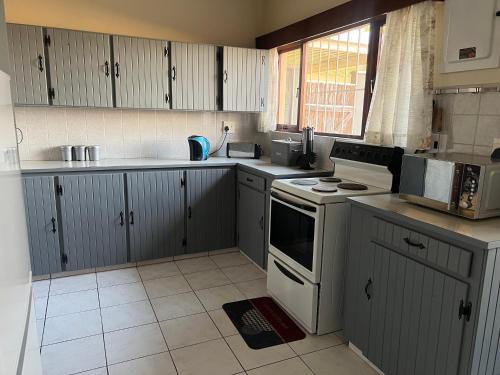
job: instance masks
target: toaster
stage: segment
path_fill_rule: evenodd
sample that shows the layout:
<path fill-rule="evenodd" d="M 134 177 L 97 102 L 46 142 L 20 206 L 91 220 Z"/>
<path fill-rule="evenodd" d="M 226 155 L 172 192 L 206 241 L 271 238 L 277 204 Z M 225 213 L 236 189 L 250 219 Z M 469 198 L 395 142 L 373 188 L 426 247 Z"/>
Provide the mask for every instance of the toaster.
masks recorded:
<path fill-rule="evenodd" d="M 226 152 L 226 156 L 229 158 L 244 158 L 259 159 L 262 155 L 262 149 L 260 145 L 255 143 L 241 142 L 233 142 L 227 143 Z"/>

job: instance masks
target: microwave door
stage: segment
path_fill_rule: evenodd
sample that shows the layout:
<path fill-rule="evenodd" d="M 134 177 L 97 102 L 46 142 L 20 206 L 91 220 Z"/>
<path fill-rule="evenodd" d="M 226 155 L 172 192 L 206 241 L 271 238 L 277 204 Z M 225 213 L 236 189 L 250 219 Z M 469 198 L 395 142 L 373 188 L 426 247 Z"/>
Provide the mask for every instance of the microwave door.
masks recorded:
<path fill-rule="evenodd" d="M 453 182 L 455 167 L 455 163 L 451 162 L 429 159 L 427 159 L 424 183 L 424 192 L 423 196 L 428 199 L 438 202 L 446 206 L 449 210 L 451 209 L 450 204 L 452 196 L 453 186 Z"/>

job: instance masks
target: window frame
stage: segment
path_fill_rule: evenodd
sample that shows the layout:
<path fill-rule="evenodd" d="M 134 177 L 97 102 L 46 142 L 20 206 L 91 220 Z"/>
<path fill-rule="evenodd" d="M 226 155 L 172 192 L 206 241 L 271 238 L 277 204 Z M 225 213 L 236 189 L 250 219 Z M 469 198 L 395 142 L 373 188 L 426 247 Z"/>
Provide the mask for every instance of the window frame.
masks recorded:
<path fill-rule="evenodd" d="M 386 16 L 382 15 L 371 19 L 362 21 L 324 33 L 317 35 L 292 43 L 277 48 L 279 56 L 284 53 L 299 49 L 301 50 L 299 95 L 297 115 L 297 125 L 283 124 L 279 124 L 277 115 L 276 122 L 276 131 L 294 133 L 301 133 L 305 101 L 304 100 L 305 94 L 303 89 L 305 82 L 305 47 L 307 42 L 354 28 L 365 25 L 370 24 L 370 33 L 367 58 L 367 68 L 365 82 L 365 91 L 363 103 L 362 118 L 361 135 L 352 135 L 337 133 L 332 133 L 316 132 L 315 134 L 319 135 L 342 138 L 359 139 L 363 139 L 364 137 L 367 119 L 372 98 L 378 63 L 381 31 L 386 22 Z M 279 92 L 281 86 L 278 82 L 278 101 L 280 97 Z M 282 68 L 279 65 L 278 69 Z"/>

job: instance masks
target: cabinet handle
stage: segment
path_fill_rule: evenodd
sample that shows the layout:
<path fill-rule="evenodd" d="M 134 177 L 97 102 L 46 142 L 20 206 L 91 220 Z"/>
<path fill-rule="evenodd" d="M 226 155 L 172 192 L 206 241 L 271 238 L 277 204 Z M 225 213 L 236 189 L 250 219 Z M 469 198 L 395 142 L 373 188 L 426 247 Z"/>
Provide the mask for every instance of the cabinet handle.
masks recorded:
<path fill-rule="evenodd" d="M 51 220 L 52 224 L 52 233 L 56 233 L 56 220 L 53 216 Z"/>
<path fill-rule="evenodd" d="M 172 80 L 176 80 L 176 68 L 174 65 L 172 68 Z"/>
<path fill-rule="evenodd" d="M 188 218 L 191 219 L 192 215 L 192 210 L 190 205 L 188 208 Z"/>
<path fill-rule="evenodd" d="M 365 286 L 364 290 L 367 298 L 369 300 L 371 299 L 371 295 L 368 290 L 369 288 L 372 284 L 373 283 L 371 278 L 370 277 L 366 285 Z"/>
<path fill-rule="evenodd" d="M 264 217 L 262 216 L 259 221 L 260 228 L 263 230 L 264 230 Z"/>
<path fill-rule="evenodd" d="M 228 78 L 228 74 L 227 70 L 224 70 L 224 83 L 227 83 Z"/>
<path fill-rule="evenodd" d="M 417 243 L 412 241 L 410 238 L 406 237 L 405 236 L 404 240 L 408 245 L 414 247 L 418 247 L 420 249 L 425 249 L 425 246 L 421 243 Z"/>
<path fill-rule="evenodd" d="M 122 210 L 120 213 L 120 225 L 123 226 L 124 224 L 124 214 Z"/>
<path fill-rule="evenodd" d="M 120 74 L 119 67 L 120 66 L 118 62 L 116 62 L 115 65 L 115 77 L 118 78 L 119 78 Z"/>
<path fill-rule="evenodd" d="M 274 263 L 280 272 L 291 280 L 301 285 L 304 285 L 304 282 L 294 275 L 284 267 L 275 260 Z"/>
<path fill-rule="evenodd" d="M 109 63 L 107 60 L 104 65 L 105 65 L 105 76 L 108 77 L 109 77 Z"/>
<path fill-rule="evenodd" d="M 43 62 L 43 58 L 41 54 L 39 54 L 37 58 L 38 58 L 38 68 L 40 72 L 43 72 L 44 71 Z"/>
<path fill-rule="evenodd" d="M 132 211 L 130 211 L 130 224 L 133 225 L 134 225 L 134 212 Z"/>
<path fill-rule="evenodd" d="M 248 182 L 252 183 L 254 180 L 251 178 L 247 177 L 246 180 Z"/>
<path fill-rule="evenodd" d="M 460 321 L 464 315 L 465 316 L 465 320 L 468 322 L 470 319 L 472 307 L 472 303 L 470 302 L 469 302 L 466 304 L 465 305 L 463 300 L 460 301 L 459 309 L 459 313 L 458 316 Z"/>

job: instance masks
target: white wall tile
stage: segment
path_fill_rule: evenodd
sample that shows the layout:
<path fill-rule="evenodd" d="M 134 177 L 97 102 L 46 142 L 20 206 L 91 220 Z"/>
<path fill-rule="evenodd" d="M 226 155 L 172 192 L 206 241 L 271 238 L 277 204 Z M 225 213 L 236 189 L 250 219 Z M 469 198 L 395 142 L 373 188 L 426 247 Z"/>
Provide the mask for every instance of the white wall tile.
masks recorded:
<path fill-rule="evenodd" d="M 488 93 L 481 94 L 481 100 L 479 114 L 484 115 L 500 115 L 500 92 L 492 92 Z"/>
<path fill-rule="evenodd" d="M 456 95 L 454 102 L 454 107 L 453 113 L 456 115 L 470 115 L 479 113 L 480 95 L 478 94 L 471 93 L 469 94 L 464 94 Z"/>
<path fill-rule="evenodd" d="M 453 125 L 451 135 L 452 140 L 454 143 L 469 144 L 474 144 L 474 138 L 476 133 L 477 121 L 477 115 L 453 115 Z"/>
<path fill-rule="evenodd" d="M 500 138 L 500 116 L 479 116 L 478 125 L 478 129 L 477 134 L 475 140 L 475 144 L 481 146 L 492 146 L 494 138 Z"/>

